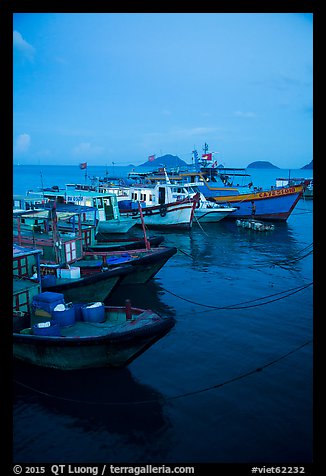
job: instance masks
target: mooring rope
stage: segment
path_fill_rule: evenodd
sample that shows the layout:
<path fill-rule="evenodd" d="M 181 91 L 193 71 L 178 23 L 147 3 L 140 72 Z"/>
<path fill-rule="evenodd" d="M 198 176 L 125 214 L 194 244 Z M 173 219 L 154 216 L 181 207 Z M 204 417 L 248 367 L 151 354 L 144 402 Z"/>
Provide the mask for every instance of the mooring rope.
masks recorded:
<path fill-rule="evenodd" d="M 15 379 L 14 382 L 22 387 L 46 397 L 48 397 L 63 401 L 92 405 L 118 406 L 137 405 L 158 403 L 162 403 L 172 401 L 178 399 L 196 395 L 219 388 L 243 379 L 262 371 L 267 368 L 278 363 L 289 356 L 299 351 L 314 341 L 309 340 L 304 343 L 259 367 L 219 383 L 215 384 L 199 389 L 182 393 L 174 396 L 162 396 L 156 399 L 151 399 L 127 402 L 114 401 L 114 402 L 87 401 L 59 396 L 38 390 Z"/>
<path fill-rule="evenodd" d="M 248 301 L 241 302 L 237 304 L 233 304 L 225 306 L 215 306 L 196 302 L 189 299 L 176 294 L 169 290 L 163 287 L 164 291 L 180 299 L 195 305 L 201 306 L 212 309 L 219 310 L 237 310 L 250 308 L 259 306 L 271 303 L 283 299 L 299 292 L 307 288 L 313 284 L 313 282 L 294 288 L 288 289 L 288 290 L 258 298 Z M 249 304 L 260 300 L 267 299 L 271 297 L 287 293 L 286 295 L 261 303 L 253 304 L 246 306 L 241 306 L 244 304 Z"/>

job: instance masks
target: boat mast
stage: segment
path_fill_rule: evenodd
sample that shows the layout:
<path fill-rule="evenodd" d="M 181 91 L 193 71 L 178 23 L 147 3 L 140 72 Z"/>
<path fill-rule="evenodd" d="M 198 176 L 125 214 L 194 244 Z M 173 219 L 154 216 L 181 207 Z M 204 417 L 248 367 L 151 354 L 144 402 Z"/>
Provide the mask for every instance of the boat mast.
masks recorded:
<path fill-rule="evenodd" d="M 142 209 L 140 202 L 139 200 L 138 203 L 138 210 L 140 215 L 142 228 L 143 230 L 145 245 L 147 251 L 150 250 L 150 243 L 147 237 L 146 231 L 143 214 Z"/>
<path fill-rule="evenodd" d="M 204 154 L 206 154 L 208 150 L 208 144 L 205 142 L 203 149 Z"/>

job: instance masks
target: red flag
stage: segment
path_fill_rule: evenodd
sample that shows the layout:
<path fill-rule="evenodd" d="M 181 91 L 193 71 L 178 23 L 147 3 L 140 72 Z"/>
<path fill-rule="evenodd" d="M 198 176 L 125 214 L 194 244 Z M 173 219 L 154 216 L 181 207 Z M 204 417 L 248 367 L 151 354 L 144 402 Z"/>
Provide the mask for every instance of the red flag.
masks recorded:
<path fill-rule="evenodd" d="M 212 153 L 205 153 L 207 154 L 203 154 L 202 157 L 203 159 L 208 160 L 212 160 Z"/>
<path fill-rule="evenodd" d="M 83 162 L 85 163 L 80 163 L 79 166 L 80 169 L 86 169 L 87 167 L 87 162 Z"/>
<path fill-rule="evenodd" d="M 150 155 L 148 158 L 148 162 L 149 161 L 151 162 L 155 160 L 155 153 L 154 155 Z"/>

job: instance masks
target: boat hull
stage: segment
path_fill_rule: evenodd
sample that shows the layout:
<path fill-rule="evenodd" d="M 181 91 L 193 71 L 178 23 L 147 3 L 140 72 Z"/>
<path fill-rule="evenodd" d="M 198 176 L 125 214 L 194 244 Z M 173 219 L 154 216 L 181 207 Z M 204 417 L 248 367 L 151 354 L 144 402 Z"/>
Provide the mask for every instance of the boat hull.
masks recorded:
<path fill-rule="evenodd" d="M 131 218 L 127 217 L 124 217 L 118 220 L 112 220 L 104 221 L 106 220 L 99 221 L 98 226 L 98 232 L 101 233 L 123 234 L 128 232 L 135 224 L 135 223 Z"/>
<path fill-rule="evenodd" d="M 132 266 L 134 271 L 133 273 L 129 274 L 122 278 L 120 284 L 145 284 L 152 278 L 177 251 L 177 247 L 159 247 L 151 249 L 133 250 L 123 253 L 116 252 L 112 254 L 103 252 L 86 252 L 84 260 L 77 262 L 81 269 L 85 272 L 88 270 L 96 269 L 100 270 L 103 265 L 103 258 L 109 266 L 114 266 L 114 261 L 119 262 L 119 266 Z M 123 262 L 125 259 L 125 265 Z"/>
<path fill-rule="evenodd" d="M 75 302 L 82 301 L 80 302 L 99 301 L 105 301 L 121 281 L 128 275 L 134 272 L 134 268 L 128 265 L 102 272 L 99 270 L 92 270 L 92 274 L 76 279 L 57 278 L 55 284 L 46 285 L 42 285 L 42 291 L 47 291 L 59 293 L 64 293 L 66 300 Z"/>
<path fill-rule="evenodd" d="M 238 209 L 225 218 L 231 220 L 248 218 L 252 218 L 252 201 L 254 201 L 256 207 L 255 218 L 263 220 L 276 221 L 286 221 L 301 197 L 303 192 L 303 186 L 296 186 L 294 187 L 286 187 L 279 189 L 257 192 L 248 194 L 244 194 L 224 196 L 217 196 L 213 193 L 208 197 L 217 203 L 225 203 L 226 198 L 229 204 L 237 208 Z"/>
<path fill-rule="evenodd" d="M 128 321 L 124 318 L 118 317 L 122 324 L 112 325 L 108 318 L 104 323 L 96 323 L 78 322 L 73 326 L 62 330 L 60 336 L 48 336 L 32 335 L 30 329 L 25 329 L 24 333 L 13 333 L 13 354 L 15 359 L 38 366 L 63 370 L 72 370 L 102 367 L 119 367 L 127 365 L 168 332 L 174 324 L 174 319 L 170 317 L 162 317 L 150 311 L 145 311 L 138 309 L 139 319 Z M 120 308 L 119 314 L 127 313 L 125 308 Z"/>
<path fill-rule="evenodd" d="M 169 247 L 171 248 L 166 248 L 150 250 L 145 256 L 139 259 L 138 263 L 134 263 L 135 273 L 126 276 L 121 280 L 121 285 L 132 284 L 145 284 L 156 275 L 165 264 L 173 255 L 177 253 L 177 247 Z"/>
<path fill-rule="evenodd" d="M 190 201 L 184 202 L 174 202 L 159 206 L 146 207 L 142 209 L 144 223 L 146 227 L 156 229 L 190 229 L 192 225 L 194 214 L 194 203 Z M 133 213 L 133 218 L 137 225 L 142 225 L 140 214 L 138 210 L 134 210 L 133 212 L 120 210 L 121 215 Z"/>
<path fill-rule="evenodd" d="M 194 222 L 205 223 L 215 223 L 225 218 L 232 213 L 234 212 L 232 211 L 225 211 L 209 209 L 199 208 L 195 210 L 195 218 Z"/>
<path fill-rule="evenodd" d="M 146 244 L 144 239 L 130 240 L 115 240 L 111 241 L 109 236 L 106 237 L 105 234 L 98 234 L 96 238 L 97 244 L 92 245 L 87 247 L 86 251 L 90 251 L 94 252 L 99 251 L 118 251 L 133 250 L 138 249 L 145 248 Z M 156 237 L 150 238 L 148 240 L 150 243 L 151 248 L 159 246 L 164 240 L 164 236 L 160 236 Z"/>

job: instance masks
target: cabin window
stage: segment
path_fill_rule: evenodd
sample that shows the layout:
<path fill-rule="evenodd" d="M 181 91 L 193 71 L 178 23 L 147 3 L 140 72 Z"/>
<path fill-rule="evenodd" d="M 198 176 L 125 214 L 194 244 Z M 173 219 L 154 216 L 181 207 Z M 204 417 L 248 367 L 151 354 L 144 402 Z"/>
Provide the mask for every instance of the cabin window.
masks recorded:
<path fill-rule="evenodd" d="M 13 273 L 14 275 L 18 275 L 19 277 L 28 276 L 28 262 L 27 257 L 22 257 L 13 261 Z"/>
<path fill-rule="evenodd" d="M 91 245 L 92 241 L 92 235 L 91 230 L 85 230 L 83 233 L 84 236 L 83 243 L 86 247 L 87 246 Z"/>
<path fill-rule="evenodd" d="M 65 244 L 65 252 L 66 262 L 68 263 L 77 259 L 76 248 L 76 243 L 77 242 L 73 241 Z"/>
<path fill-rule="evenodd" d="M 153 197 L 151 193 L 149 196 L 149 201 L 153 201 Z"/>
<path fill-rule="evenodd" d="M 13 303 L 13 308 L 16 310 L 23 310 L 28 311 L 28 307 L 29 299 L 28 300 L 29 295 L 28 291 L 25 291 L 18 294 L 15 294 L 13 297 L 14 302 Z M 25 309 L 21 309 L 24 307 L 25 307 Z"/>
<path fill-rule="evenodd" d="M 146 201 L 146 194 L 144 193 L 145 194 L 141 194 L 141 196 L 140 200 L 142 201 Z"/>
<path fill-rule="evenodd" d="M 137 193 L 135 192 L 132 193 L 132 198 L 133 200 L 137 200 Z"/>
<path fill-rule="evenodd" d="M 159 187 L 159 195 L 158 200 L 159 204 L 165 204 L 165 188 L 163 187 Z"/>

